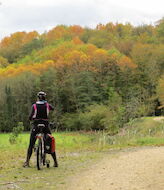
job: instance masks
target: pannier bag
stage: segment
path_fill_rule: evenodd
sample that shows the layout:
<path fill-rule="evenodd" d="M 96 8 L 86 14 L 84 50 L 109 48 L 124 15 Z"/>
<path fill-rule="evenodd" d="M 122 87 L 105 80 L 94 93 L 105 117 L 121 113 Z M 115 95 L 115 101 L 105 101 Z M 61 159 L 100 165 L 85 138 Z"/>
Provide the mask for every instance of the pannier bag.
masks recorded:
<path fill-rule="evenodd" d="M 52 135 L 48 134 L 46 134 L 44 140 L 45 141 L 44 144 L 45 148 L 44 146 L 45 152 L 46 153 L 50 154 L 54 152 L 55 152 L 55 139 Z"/>

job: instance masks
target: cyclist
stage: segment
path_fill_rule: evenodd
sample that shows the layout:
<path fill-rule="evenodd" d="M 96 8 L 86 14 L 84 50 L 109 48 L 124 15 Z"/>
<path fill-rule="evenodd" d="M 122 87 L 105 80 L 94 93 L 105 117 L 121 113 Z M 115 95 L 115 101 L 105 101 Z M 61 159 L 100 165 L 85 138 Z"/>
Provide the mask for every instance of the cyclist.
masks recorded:
<path fill-rule="evenodd" d="M 49 104 L 46 100 L 46 93 L 41 91 L 37 94 L 38 98 L 38 101 L 34 104 L 32 105 L 32 109 L 30 114 L 29 116 L 29 120 L 32 121 L 33 121 L 32 126 L 32 130 L 31 130 L 29 146 L 27 151 L 27 155 L 26 160 L 23 166 L 25 167 L 29 167 L 29 163 L 36 140 L 36 134 L 39 133 L 39 128 L 36 126 L 41 123 L 45 125 L 44 130 L 43 128 L 43 133 L 46 134 L 51 134 L 49 127 L 48 117 L 49 111 L 54 110 L 53 106 Z M 55 152 L 51 153 L 51 154 L 54 161 L 54 167 L 58 167 L 57 159 L 56 157 L 56 153 Z"/>

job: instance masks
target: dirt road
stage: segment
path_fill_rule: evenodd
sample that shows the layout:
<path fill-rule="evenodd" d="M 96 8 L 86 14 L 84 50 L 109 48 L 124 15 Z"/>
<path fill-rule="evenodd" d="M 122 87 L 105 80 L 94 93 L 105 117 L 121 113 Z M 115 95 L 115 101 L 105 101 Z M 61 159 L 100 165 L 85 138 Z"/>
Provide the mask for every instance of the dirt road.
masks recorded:
<path fill-rule="evenodd" d="M 108 153 L 102 160 L 81 173 L 74 176 L 69 179 L 69 186 L 68 183 L 66 189 L 71 190 L 164 190 L 164 147 L 145 147 L 141 148 L 138 148 L 125 150 L 120 152 L 112 153 Z"/>

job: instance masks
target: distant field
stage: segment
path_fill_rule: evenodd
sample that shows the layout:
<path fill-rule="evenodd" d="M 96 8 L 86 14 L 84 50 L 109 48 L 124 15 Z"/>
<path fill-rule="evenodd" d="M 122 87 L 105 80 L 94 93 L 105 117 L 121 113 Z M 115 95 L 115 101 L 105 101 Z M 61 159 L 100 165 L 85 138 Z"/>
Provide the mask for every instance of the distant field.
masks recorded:
<path fill-rule="evenodd" d="M 126 125 L 123 129 L 120 130 L 119 134 L 111 138 L 112 142 L 117 146 L 125 147 L 128 146 L 143 146 L 159 145 L 163 146 L 164 144 L 164 117 L 142 117 L 144 118 L 139 118 L 135 119 L 128 123 Z"/>
<path fill-rule="evenodd" d="M 73 151 L 79 149 L 79 150 L 84 149 L 93 148 L 91 147 L 95 145 L 94 141 L 95 142 L 97 141 L 98 133 L 93 133 L 75 132 L 63 132 L 59 133 L 53 133 L 54 136 L 56 140 L 57 148 L 60 151 Z M 18 143 L 16 144 L 12 144 L 12 146 L 9 142 L 9 133 L 7 134 L 0 134 L 0 149 L 3 150 L 3 149 L 6 150 L 6 149 L 11 150 L 18 149 L 22 149 L 22 150 L 28 147 L 28 146 L 30 135 L 29 133 L 24 133 L 20 135 L 19 136 Z M 19 141 L 20 138 L 20 143 Z M 93 147 L 94 148 L 96 147 Z"/>
<path fill-rule="evenodd" d="M 164 143 L 163 139 L 164 135 L 164 117 L 143 117 L 145 118 L 140 118 L 132 120 L 131 122 L 127 123 L 125 127 L 121 129 L 119 133 L 118 134 L 114 136 L 110 136 L 106 133 L 102 131 L 98 132 L 63 132 L 53 133 L 54 136 L 56 140 L 57 150 L 58 151 L 62 153 L 68 152 L 92 150 L 97 151 L 101 151 L 100 150 L 117 146 L 119 147 L 122 142 L 122 145 L 128 146 L 129 143 L 134 140 L 134 145 L 136 144 L 137 146 L 139 140 L 144 141 L 143 139 L 145 139 L 145 144 L 148 138 L 149 139 L 153 139 L 155 140 L 150 140 L 152 144 L 156 142 L 159 143 Z M 16 144 L 12 144 L 12 146 L 9 142 L 9 135 L 11 134 L 1 133 L 0 136 L 0 150 L 3 151 L 7 151 L 7 150 L 11 151 L 18 150 L 23 151 L 27 149 L 29 141 L 30 133 L 31 132 L 27 133 L 24 133 L 20 135 L 19 136 L 18 143 Z"/>
<path fill-rule="evenodd" d="M 129 146 L 152 145 L 160 145 L 164 144 L 164 117 L 146 117 L 142 118 L 138 118 L 126 124 L 124 128 L 120 130 L 119 134 L 114 136 L 110 136 L 106 133 L 102 132 L 63 132 L 53 133 L 56 140 L 56 145 L 58 153 L 63 155 L 71 152 L 92 151 L 100 151 L 105 150 L 111 148 L 120 148 Z M 0 151 L 8 154 L 12 156 L 12 152 L 18 152 L 22 158 L 24 157 L 28 146 L 30 134 L 28 133 L 24 133 L 19 136 L 18 144 L 9 144 L 9 134 L 0 134 Z M 2 154 L 0 154 L 0 167 L 2 164 Z"/>

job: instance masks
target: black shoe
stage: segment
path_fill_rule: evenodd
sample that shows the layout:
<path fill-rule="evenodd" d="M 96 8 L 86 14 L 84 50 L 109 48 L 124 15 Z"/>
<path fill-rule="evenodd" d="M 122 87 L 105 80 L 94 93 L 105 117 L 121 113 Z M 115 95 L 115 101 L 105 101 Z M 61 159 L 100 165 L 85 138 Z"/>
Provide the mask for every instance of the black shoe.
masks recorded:
<path fill-rule="evenodd" d="M 29 162 L 26 161 L 23 165 L 23 167 L 30 167 Z"/>
<path fill-rule="evenodd" d="M 54 163 L 54 167 L 58 167 L 58 163 Z"/>

